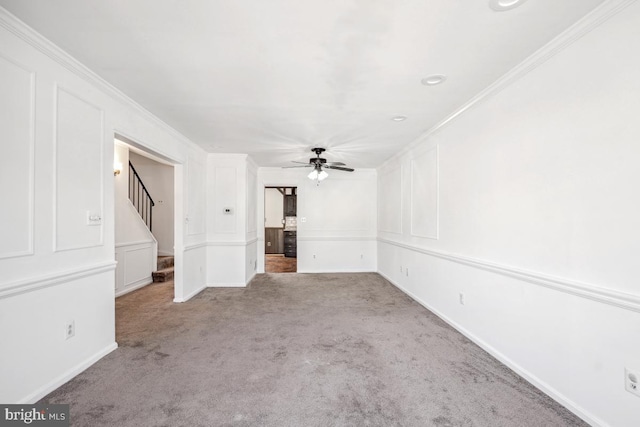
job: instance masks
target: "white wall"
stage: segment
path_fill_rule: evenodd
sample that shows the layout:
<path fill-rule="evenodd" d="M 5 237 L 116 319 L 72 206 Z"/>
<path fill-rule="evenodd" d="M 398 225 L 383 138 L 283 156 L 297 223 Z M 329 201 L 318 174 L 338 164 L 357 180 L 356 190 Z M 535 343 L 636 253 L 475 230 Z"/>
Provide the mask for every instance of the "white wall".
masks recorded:
<path fill-rule="evenodd" d="M 115 266 L 113 144 L 114 133 L 124 135 L 150 150 L 187 167 L 203 155 L 202 151 L 47 41 L 0 9 L 0 110 L 8 114 L 1 117 L 3 154 L 0 158 L 2 176 L 2 196 L 13 201 L 3 205 L 0 223 L 0 331 L 3 341 L 0 359 L 0 401 L 7 403 L 36 401 L 115 348 L 114 305 Z M 184 261 L 180 252 L 181 269 L 177 273 L 176 294 L 197 283 L 182 286 L 184 270 L 198 269 Z M 178 207 L 182 211 L 204 204 L 204 194 L 192 193 L 189 201 Z M 184 245 L 204 241 L 205 235 L 189 235 L 185 233 L 176 244 L 182 252 Z M 204 176 L 191 175 L 181 182 L 183 192 L 191 191 L 194 178 L 204 187 Z M 65 341 L 65 324 L 70 321 L 75 321 L 76 336 Z M 87 212 L 101 220 L 87 224 Z M 204 223 L 205 210 L 200 209 L 200 223 Z"/>
<path fill-rule="evenodd" d="M 255 248 L 257 228 L 256 193 L 256 166 L 245 154 L 209 154 L 207 162 L 207 207 L 209 214 L 207 218 L 207 236 L 208 246 L 207 257 L 208 269 L 207 282 L 209 286 L 226 287 L 243 287 L 249 282 L 255 273 Z M 230 209 L 230 213 L 225 213 L 225 209 Z"/>
<path fill-rule="evenodd" d="M 173 166 L 161 163 L 150 158 L 130 151 L 130 159 L 140 177 L 155 203 L 152 215 L 152 232 L 158 243 L 158 255 L 174 255 L 174 185 Z M 125 163 L 123 167 L 129 168 Z"/>
<path fill-rule="evenodd" d="M 426 137 L 421 143 L 390 160 L 379 171 L 379 272 L 593 425 L 632 426 L 640 419 L 640 399 L 624 390 L 624 367 L 640 369 L 640 288 L 637 284 L 637 256 L 640 252 L 640 199 L 638 195 L 640 147 L 640 56 L 634 53 L 640 51 L 640 3 L 635 3 L 594 29 L 586 25 L 581 37 L 504 87 Z"/>
<path fill-rule="evenodd" d="M 351 173 L 333 171 L 318 187 L 315 182 L 308 179 L 304 171 L 275 168 L 258 168 L 258 218 L 264 218 L 264 188 L 270 186 L 280 186 L 297 187 L 297 260 L 298 272 L 341 272 L 376 271 L 376 187 L 376 170 L 361 169 Z M 258 272 L 264 272 L 264 228 L 258 230 Z"/>
<path fill-rule="evenodd" d="M 282 193 L 275 188 L 265 188 L 265 217 L 264 227 L 269 228 L 284 228 L 282 221 L 284 218 L 284 199 Z"/>

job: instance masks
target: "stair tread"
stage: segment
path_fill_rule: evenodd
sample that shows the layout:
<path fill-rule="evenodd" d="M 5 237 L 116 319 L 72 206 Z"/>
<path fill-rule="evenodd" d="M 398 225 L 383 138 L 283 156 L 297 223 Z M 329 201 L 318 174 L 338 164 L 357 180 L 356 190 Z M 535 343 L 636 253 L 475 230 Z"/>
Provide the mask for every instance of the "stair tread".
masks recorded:
<path fill-rule="evenodd" d="M 152 273 L 156 273 L 173 272 L 174 270 L 174 266 L 170 266 L 172 267 L 169 267 L 157 270 Z"/>

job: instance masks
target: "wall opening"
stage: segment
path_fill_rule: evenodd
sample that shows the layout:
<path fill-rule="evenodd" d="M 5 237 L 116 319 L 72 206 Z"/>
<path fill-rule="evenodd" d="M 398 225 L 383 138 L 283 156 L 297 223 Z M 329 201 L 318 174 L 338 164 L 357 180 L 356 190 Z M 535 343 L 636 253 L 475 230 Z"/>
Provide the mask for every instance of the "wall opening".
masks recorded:
<path fill-rule="evenodd" d="M 264 225 L 265 245 L 265 273 L 297 273 L 297 187 L 265 187 L 264 204 L 265 221 Z"/>

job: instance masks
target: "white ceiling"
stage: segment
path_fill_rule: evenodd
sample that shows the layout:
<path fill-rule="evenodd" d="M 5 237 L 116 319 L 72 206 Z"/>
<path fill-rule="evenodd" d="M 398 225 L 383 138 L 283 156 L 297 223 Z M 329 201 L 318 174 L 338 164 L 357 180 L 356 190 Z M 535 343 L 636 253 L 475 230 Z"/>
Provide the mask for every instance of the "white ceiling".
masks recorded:
<path fill-rule="evenodd" d="M 530 0 L 510 11 L 496 12 L 489 7 L 489 0 L 138 0 L 0 0 L 1 5 L 177 130 L 210 152 L 249 153 L 260 166 L 284 166 L 291 160 L 308 160 L 312 146 L 328 147 L 327 160 L 342 161 L 353 167 L 375 167 L 411 142 L 597 6 L 604 0 Z M 423 86 L 420 79 L 431 74 L 446 74 L 446 83 L 436 86 Z M 400 123 L 390 119 L 399 114 L 408 118 Z"/>

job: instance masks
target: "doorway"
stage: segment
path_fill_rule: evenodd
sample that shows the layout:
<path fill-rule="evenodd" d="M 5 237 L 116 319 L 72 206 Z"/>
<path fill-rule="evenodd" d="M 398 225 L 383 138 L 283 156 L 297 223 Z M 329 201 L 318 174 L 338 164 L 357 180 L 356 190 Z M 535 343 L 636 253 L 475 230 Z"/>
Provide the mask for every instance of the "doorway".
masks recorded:
<path fill-rule="evenodd" d="M 265 203 L 264 209 L 265 215 L 265 273 L 297 273 L 297 187 L 265 187 L 264 199 Z"/>
<path fill-rule="evenodd" d="M 114 165 L 117 165 L 118 173 L 114 174 L 115 242 L 115 257 L 118 262 L 116 269 L 115 296 L 119 297 L 153 283 L 167 288 L 167 295 L 176 296 L 178 290 L 176 286 L 174 250 L 177 233 L 175 210 L 177 206 L 176 177 L 176 164 L 169 159 L 159 156 L 129 139 L 117 134 L 114 141 Z"/>

